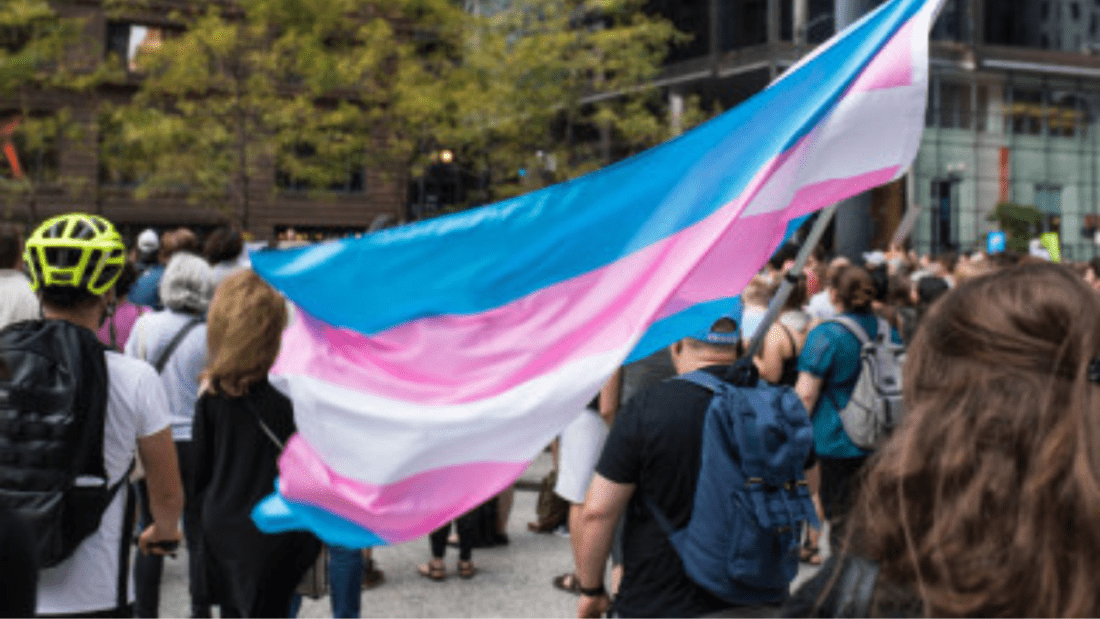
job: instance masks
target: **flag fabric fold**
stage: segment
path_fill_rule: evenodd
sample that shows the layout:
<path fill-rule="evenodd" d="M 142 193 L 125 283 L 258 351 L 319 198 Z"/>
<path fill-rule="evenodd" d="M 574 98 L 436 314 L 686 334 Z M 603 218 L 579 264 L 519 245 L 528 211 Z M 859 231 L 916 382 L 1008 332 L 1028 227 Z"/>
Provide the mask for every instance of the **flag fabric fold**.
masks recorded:
<path fill-rule="evenodd" d="M 370 235 L 287 251 L 254 253 L 252 267 L 296 305 L 271 380 L 293 399 L 298 429 L 281 457 L 278 489 L 252 513 L 262 530 L 310 529 L 330 543 L 358 547 L 401 542 L 424 535 L 496 494 L 521 475 L 530 460 L 583 408 L 617 367 L 700 330 L 733 308 L 738 294 L 801 217 L 844 198 L 900 177 L 916 155 L 926 113 L 929 29 L 942 0 L 891 0 L 828 42 L 761 93 L 732 110 L 674 140 L 595 173 L 498 204 Z"/>

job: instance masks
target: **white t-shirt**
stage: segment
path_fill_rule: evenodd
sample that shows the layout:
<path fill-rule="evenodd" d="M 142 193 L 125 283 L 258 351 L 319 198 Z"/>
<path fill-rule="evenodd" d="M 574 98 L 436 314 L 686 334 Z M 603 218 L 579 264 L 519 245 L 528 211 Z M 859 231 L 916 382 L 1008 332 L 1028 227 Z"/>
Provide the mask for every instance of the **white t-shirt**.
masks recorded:
<path fill-rule="evenodd" d="M 19 321 L 36 319 L 40 317 L 40 305 L 37 297 L 31 289 L 28 279 L 19 271 L 8 269 L 0 269 L 0 328 Z"/>
<path fill-rule="evenodd" d="M 127 487 L 123 485 L 105 512 L 99 529 L 81 543 L 71 557 L 55 567 L 42 570 L 39 575 L 37 614 L 72 614 L 107 610 L 117 607 L 117 594 L 120 547 L 124 533 L 129 540 L 130 532 L 123 532 L 123 515 Z M 162 383 L 154 370 L 146 363 L 109 350 L 106 354 L 108 378 L 108 397 L 104 433 L 104 452 L 105 468 L 111 484 L 117 483 L 126 473 L 135 456 L 137 440 L 163 430 L 169 425 L 168 403 Z M 127 602 L 133 601 L 133 585 L 131 572 Z"/>
<path fill-rule="evenodd" d="M 830 298 L 828 289 L 826 289 L 814 295 L 806 307 L 805 310 L 813 317 L 820 320 L 827 320 L 835 317 L 838 313 Z"/>
<path fill-rule="evenodd" d="M 206 337 L 206 323 L 200 323 L 187 333 L 167 362 L 160 376 L 169 400 L 173 440 L 178 441 L 190 441 L 192 437 L 192 427 L 195 405 L 200 385 L 199 377 L 205 368 L 207 358 Z M 126 355 L 139 358 L 152 365 L 178 332 L 192 319 L 191 315 L 167 309 L 142 315 L 135 324 L 125 348 Z"/>

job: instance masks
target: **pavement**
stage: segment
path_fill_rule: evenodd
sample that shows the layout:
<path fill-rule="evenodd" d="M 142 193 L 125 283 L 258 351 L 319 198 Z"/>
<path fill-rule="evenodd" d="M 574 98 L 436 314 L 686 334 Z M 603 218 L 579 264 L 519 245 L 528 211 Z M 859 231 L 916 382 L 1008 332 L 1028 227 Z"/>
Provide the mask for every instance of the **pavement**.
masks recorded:
<path fill-rule="evenodd" d="M 539 456 L 520 479 L 508 528 L 509 545 L 490 549 L 475 549 L 473 559 L 479 571 L 473 579 L 463 580 L 456 576 L 457 549 L 449 548 L 446 560 L 449 578 L 441 583 L 418 576 L 414 566 L 431 558 L 427 539 L 375 549 L 374 562 L 385 574 L 385 581 L 374 589 L 362 592 L 362 617 L 574 617 L 577 597 L 554 588 L 550 582 L 555 576 L 572 570 L 573 560 L 568 538 L 557 534 L 538 534 L 527 531 L 526 523 L 534 520 L 537 492 L 531 491 L 551 468 L 550 455 L 546 453 Z M 166 561 L 162 584 L 161 617 L 187 617 L 190 606 L 187 591 L 186 554 L 181 552 L 178 559 Z M 332 617 L 328 597 L 317 600 L 304 599 L 299 617 Z M 793 588 L 811 575 L 817 569 L 803 564 Z"/>

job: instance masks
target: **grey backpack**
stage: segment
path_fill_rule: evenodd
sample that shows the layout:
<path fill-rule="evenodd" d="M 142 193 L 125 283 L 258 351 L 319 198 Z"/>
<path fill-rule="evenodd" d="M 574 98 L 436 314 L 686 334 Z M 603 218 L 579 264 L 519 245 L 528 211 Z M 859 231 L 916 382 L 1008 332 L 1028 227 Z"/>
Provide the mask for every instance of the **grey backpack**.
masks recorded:
<path fill-rule="evenodd" d="M 878 336 L 872 340 L 861 326 L 851 319 L 841 315 L 826 321 L 840 324 L 858 338 L 861 345 L 860 362 L 860 372 L 848 403 L 839 413 L 844 430 L 854 445 L 866 450 L 872 450 L 900 424 L 903 416 L 902 393 L 902 369 L 906 356 L 904 346 L 893 342 L 890 337 L 891 331 L 889 323 L 878 317 Z"/>

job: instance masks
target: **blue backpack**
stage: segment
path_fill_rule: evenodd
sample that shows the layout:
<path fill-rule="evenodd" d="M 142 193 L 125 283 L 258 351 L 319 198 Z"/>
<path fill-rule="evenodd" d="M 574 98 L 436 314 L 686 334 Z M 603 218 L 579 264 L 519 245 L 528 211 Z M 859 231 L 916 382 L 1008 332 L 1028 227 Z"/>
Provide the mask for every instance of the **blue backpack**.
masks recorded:
<path fill-rule="evenodd" d="M 814 441 L 810 419 L 794 391 L 758 381 L 754 387 L 737 387 L 705 372 L 698 371 L 677 377 L 714 392 L 705 419 L 701 459 L 691 518 L 685 528 L 674 531 L 665 514 L 650 500 L 649 506 L 660 526 L 666 531 L 692 581 L 734 605 L 775 604 L 785 600 L 798 569 L 798 552 L 802 523 L 817 525 L 817 518 L 804 476 L 804 467 Z"/>

